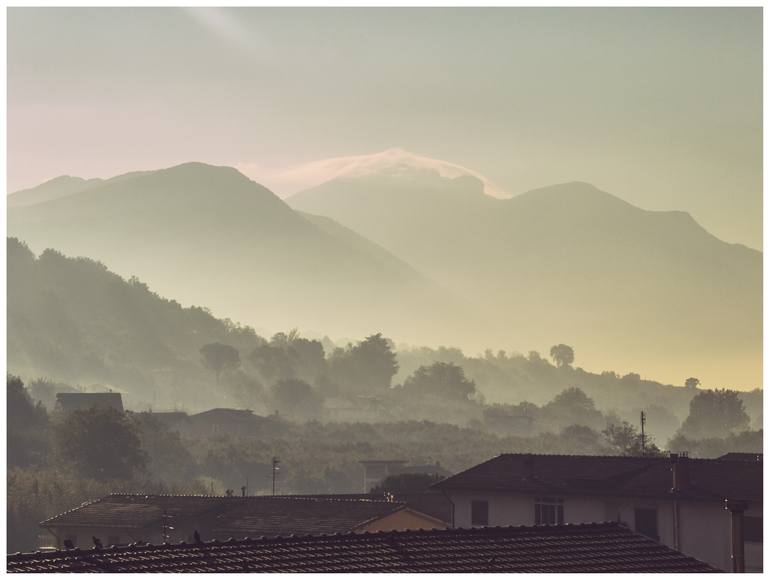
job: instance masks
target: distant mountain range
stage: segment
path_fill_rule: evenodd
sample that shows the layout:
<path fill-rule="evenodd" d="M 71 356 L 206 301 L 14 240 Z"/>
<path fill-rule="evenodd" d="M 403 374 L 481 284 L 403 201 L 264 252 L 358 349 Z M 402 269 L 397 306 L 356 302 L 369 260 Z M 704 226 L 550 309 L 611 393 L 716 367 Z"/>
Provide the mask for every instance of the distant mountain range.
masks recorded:
<path fill-rule="evenodd" d="M 345 174 L 287 199 L 297 209 L 331 217 L 388 249 L 440 283 L 473 301 L 483 315 L 495 318 L 508 329 L 506 346 L 545 348 L 562 341 L 575 346 L 585 367 L 635 370 L 676 383 L 693 374 L 713 386 L 761 386 L 762 308 L 762 253 L 719 240 L 699 226 L 688 213 L 645 211 L 586 183 L 566 183 L 534 190 L 503 200 L 485 194 L 483 181 L 468 174 L 450 178 L 430 169 L 401 165 L 393 169 Z"/>
<path fill-rule="evenodd" d="M 276 330 L 294 327 L 341 336 L 360 336 L 380 331 L 430 343 L 444 336 L 461 316 L 461 302 L 391 253 L 327 218 L 310 216 L 294 211 L 271 192 L 231 168 L 191 163 L 163 170 L 130 174 L 98 182 L 82 181 L 83 190 L 72 191 L 71 180 L 59 180 L 11 196 L 15 204 L 9 209 L 8 232 L 26 242 L 36 253 L 51 247 L 66 254 L 99 259 L 120 275 L 140 277 L 162 295 L 173 295 L 184 303 L 209 307 L 215 313 L 264 329 Z"/>
<path fill-rule="evenodd" d="M 9 196 L 9 234 L 24 240 L 37 252 L 51 246 L 65 253 L 97 258 L 121 275 L 137 275 L 159 292 L 254 326 L 274 330 L 294 327 L 341 336 L 357 336 L 376 331 L 412 344 L 457 345 L 473 352 L 486 348 L 547 351 L 551 344 L 565 342 L 575 347 L 578 364 L 594 370 L 610 367 L 680 384 L 687 376 L 698 376 L 706 386 L 754 387 L 761 385 L 762 255 L 755 250 L 722 242 L 704 230 L 685 212 L 648 212 L 584 183 L 559 184 L 507 198 L 475 172 L 399 152 L 362 162 L 335 162 L 332 179 L 282 201 L 273 193 L 230 168 L 193 163 L 158 171 L 134 173 L 106 180 L 63 178 Z M 317 174 L 329 174 L 328 163 Z"/>

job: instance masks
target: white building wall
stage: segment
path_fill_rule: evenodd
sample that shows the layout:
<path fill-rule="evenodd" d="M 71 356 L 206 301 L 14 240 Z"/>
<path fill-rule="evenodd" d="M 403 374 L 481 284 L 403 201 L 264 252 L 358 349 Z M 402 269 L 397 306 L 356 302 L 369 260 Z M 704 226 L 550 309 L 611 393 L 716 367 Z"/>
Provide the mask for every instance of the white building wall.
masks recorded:
<path fill-rule="evenodd" d="M 731 570 L 731 536 L 730 513 L 724 510 L 722 502 L 685 502 L 679 501 L 680 551 L 723 570 Z M 592 496 L 564 496 L 564 523 L 578 523 L 620 521 L 635 530 L 635 509 L 654 508 L 657 514 L 658 541 L 675 549 L 674 526 L 674 501 L 670 500 Z M 489 526 L 535 525 L 535 495 L 515 493 L 457 491 L 448 493 L 454 505 L 454 527 L 471 528 L 471 502 L 476 499 L 489 501 Z M 746 571 L 762 571 L 762 543 L 745 542 Z M 750 506 L 745 515 L 761 516 L 761 503 Z"/>

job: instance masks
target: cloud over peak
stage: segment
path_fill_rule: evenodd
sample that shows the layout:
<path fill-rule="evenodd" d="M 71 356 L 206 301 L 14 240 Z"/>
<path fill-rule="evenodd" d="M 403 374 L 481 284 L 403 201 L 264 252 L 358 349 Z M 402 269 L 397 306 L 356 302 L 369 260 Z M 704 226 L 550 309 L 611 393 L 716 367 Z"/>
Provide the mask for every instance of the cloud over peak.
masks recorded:
<path fill-rule="evenodd" d="M 373 154 L 335 157 L 310 162 L 272 173 L 263 171 L 256 165 L 245 163 L 236 164 L 237 168 L 254 179 L 263 183 L 283 197 L 337 178 L 346 177 L 357 177 L 375 174 L 397 174 L 412 171 L 430 171 L 449 179 L 464 176 L 472 176 L 483 182 L 485 194 L 498 198 L 509 198 L 509 194 L 479 173 L 458 164 L 415 154 L 400 148 L 395 147 Z"/>

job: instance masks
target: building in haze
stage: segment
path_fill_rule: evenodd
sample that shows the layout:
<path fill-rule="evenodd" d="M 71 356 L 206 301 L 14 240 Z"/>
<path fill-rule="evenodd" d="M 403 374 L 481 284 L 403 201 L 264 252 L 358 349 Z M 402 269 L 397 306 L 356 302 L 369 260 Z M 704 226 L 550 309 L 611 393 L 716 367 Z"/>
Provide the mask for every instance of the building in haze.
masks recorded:
<path fill-rule="evenodd" d="M 78 410 L 86 410 L 92 408 L 106 409 L 109 408 L 124 412 L 121 393 L 113 392 L 97 392 L 93 393 L 73 392 L 61 392 L 56 394 L 56 409 L 67 413 Z"/>
<path fill-rule="evenodd" d="M 144 542 L 192 542 L 196 533 L 204 540 L 250 537 L 346 533 L 416 529 L 439 529 L 448 527 L 448 522 L 417 510 L 406 503 L 370 497 L 324 496 L 205 496 L 180 495 L 112 494 L 50 518 L 40 524 L 47 534 L 43 547 L 65 548 L 66 544 L 85 549 L 93 546 L 95 537 L 105 546 Z"/>
<path fill-rule="evenodd" d="M 668 457 L 576 456 L 520 454 L 504 454 L 433 485 L 433 489 L 446 493 L 453 504 L 453 526 L 459 528 L 487 526 L 575 524 L 600 521 L 617 521 L 652 539 L 723 570 L 732 570 L 734 565 L 753 572 L 762 571 L 762 456 L 747 461 L 744 456 L 735 461 L 729 455 L 719 459 L 692 459 L 674 454 Z M 737 535 L 731 532 L 736 525 L 743 530 Z"/>

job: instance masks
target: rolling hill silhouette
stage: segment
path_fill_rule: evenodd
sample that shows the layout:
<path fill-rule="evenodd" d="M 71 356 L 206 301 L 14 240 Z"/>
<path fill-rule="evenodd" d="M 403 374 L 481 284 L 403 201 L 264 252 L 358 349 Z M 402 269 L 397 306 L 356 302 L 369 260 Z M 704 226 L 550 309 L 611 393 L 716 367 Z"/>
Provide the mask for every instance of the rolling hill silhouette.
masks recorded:
<path fill-rule="evenodd" d="M 17 195 L 17 205 L 9 209 L 9 234 L 27 242 L 35 252 L 51 247 L 69 255 L 84 256 L 100 260 L 121 276 L 137 275 L 162 295 L 173 295 L 183 303 L 210 307 L 215 313 L 270 331 L 294 327 L 344 336 L 358 336 L 381 331 L 403 339 L 432 342 L 445 334 L 461 304 L 438 286 L 392 254 L 329 220 L 295 212 L 274 194 L 231 168 L 190 163 L 166 169 L 120 176 L 53 199 L 25 205 L 23 198 L 38 194 L 34 189 Z"/>
<path fill-rule="evenodd" d="M 587 183 L 573 182 L 541 188 L 502 200 L 484 194 L 482 181 L 471 176 L 443 177 L 433 170 L 399 169 L 341 176 L 288 198 L 293 208 L 331 217 L 391 251 L 440 283 L 477 304 L 478 309 L 508 329 L 507 346 L 547 348 L 558 341 L 575 345 L 586 367 L 637 370 L 677 384 L 687 376 L 696 375 L 712 386 L 754 387 L 761 384 L 762 253 L 719 240 L 705 231 L 688 213 L 645 211 Z"/>

